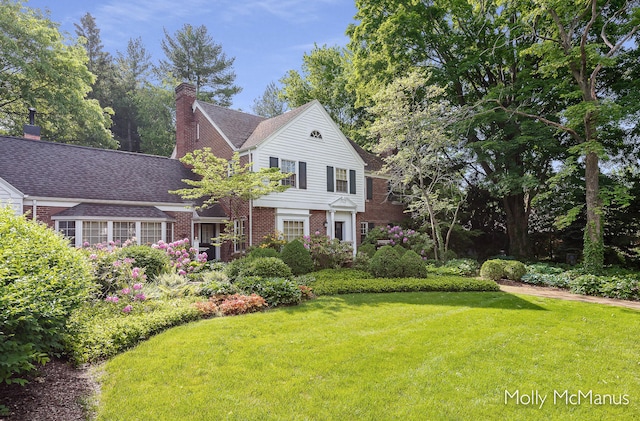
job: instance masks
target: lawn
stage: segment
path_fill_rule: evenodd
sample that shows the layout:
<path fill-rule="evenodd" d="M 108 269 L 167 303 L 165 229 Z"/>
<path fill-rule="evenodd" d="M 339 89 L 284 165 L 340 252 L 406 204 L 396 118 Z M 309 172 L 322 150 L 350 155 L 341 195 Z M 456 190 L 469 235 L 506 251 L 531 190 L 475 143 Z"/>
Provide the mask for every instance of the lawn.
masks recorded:
<path fill-rule="evenodd" d="M 497 292 L 359 294 L 321 297 L 298 306 L 241 316 L 209 319 L 173 328 L 106 362 L 101 373 L 102 389 L 97 417 L 101 420 L 311 420 L 540 419 L 640 419 L 640 311 L 591 304 L 513 295 Z M 531 394 L 539 396 L 526 405 Z"/>

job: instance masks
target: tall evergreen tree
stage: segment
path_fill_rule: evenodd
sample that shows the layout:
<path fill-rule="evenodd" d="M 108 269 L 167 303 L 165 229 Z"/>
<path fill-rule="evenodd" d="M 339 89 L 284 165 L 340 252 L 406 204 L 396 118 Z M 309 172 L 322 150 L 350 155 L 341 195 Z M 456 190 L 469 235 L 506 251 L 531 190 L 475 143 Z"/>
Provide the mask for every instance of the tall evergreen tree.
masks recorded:
<path fill-rule="evenodd" d="M 233 96 L 241 91 L 240 87 L 234 85 L 236 75 L 232 68 L 235 58 L 227 58 L 220 44 L 216 44 L 207 32 L 207 28 L 203 25 L 195 28 L 191 24 L 186 24 L 172 36 L 164 29 L 165 37 L 162 41 L 161 46 L 166 56 L 167 60 L 161 60 L 159 69 L 165 76 L 169 74 L 179 80 L 193 83 L 196 88 L 196 95 L 200 98 L 225 106 L 231 105 Z"/>
<path fill-rule="evenodd" d="M 270 82 L 266 88 L 262 96 L 254 100 L 254 103 L 252 107 L 253 112 L 257 115 L 269 118 L 282 114 L 287 110 L 287 102 L 281 97 L 280 92 L 275 82 Z"/>
<path fill-rule="evenodd" d="M 113 104 L 113 87 L 115 83 L 115 70 L 113 57 L 109 53 L 104 51 L 104 47 L 101 40 L 100 34 L 100 30 L 97 26 L 95 19 L 90 13 L 86 13 L 81 19 L 79 24 L 75 22 L 76 35 L 82 38 L 88 58 L 87 66 L 90 72 L 94 74 L 96 78 L 91 91 L 88 96 L 99 101 L 103 107 L 111 107 Z"/>

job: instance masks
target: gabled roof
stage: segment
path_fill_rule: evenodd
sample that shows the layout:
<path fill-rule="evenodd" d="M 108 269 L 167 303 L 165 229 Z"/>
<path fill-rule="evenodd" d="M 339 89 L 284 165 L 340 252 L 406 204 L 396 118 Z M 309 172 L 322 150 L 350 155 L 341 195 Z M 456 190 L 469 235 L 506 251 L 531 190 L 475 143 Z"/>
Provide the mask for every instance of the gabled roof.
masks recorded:
<path fill-rule="evenodd" d="M 188 187 L 180 180 L 194 177 L 193 173 L 178 161 L 163 157 L 34 140 L 12 137 L 0 136 L 0 177 L 24 194 L 33 197 L 65 198 L 74 199 L 163 203 L 184 203 L 180 196 L 168 193 L 168 191 Z"/>
<path fill-rule="evenodd" d="M 286 125 L 309 108 L 315 103 L 319 101 L 314 100 L 293 110 L 261 122 L 242 146 L 243 149 L 247 149 L 256 146 L 266 139 L 278 130 Z"/>
<path fill-rule="evenodd" d="M 195 106 L 200 107 L 203 112 L 222 132 L 236 149 L 240 149 L 247 140 L 261 123 L 266 120 L 266 118 L 226 108 L 201 101 L 196 101 Z"/>

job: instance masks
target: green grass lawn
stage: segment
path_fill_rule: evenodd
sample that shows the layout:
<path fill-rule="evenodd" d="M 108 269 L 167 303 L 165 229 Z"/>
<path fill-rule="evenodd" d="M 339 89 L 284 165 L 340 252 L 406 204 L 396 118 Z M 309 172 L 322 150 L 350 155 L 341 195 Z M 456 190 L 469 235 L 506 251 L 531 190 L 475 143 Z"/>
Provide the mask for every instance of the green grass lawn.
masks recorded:
<path fill-rule="evenodd" d="M 98 420 L 407 420 L 562 419 L 640 419 L 640 311 L 599 305 L 488 292 L 430 293 L 359 294 L 324 297 L 297 306 L 248 315 L 205 320 L 173 328 L 104 364 Z M 548 397 L 540 409 L 540 401 L 523 404 L 532 393 Z M 520 404 L 515 400 L 516 391 L 520 392 Z M 574 395 L 582 392 L 579 405 Z"/>

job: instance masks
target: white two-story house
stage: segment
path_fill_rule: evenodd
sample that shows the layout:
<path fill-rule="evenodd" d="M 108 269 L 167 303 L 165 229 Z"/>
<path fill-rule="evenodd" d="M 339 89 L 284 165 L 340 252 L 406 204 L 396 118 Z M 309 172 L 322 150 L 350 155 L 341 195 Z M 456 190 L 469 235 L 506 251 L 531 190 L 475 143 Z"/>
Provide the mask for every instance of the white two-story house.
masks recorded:
<path fill-rule="evenodd" d="M 264 236 L 279 231 L 288 240 L 319 232 L 352 244 L 355 250 L 363 237 L 372 226 L 399 221 L 404 218 L 403 207 L 387 200 L 387 179 L 378 173 L 381 168 L 381 161 L 346 138 L 321 104 L 316 100 L 279 116 L 268 119 L 232 110 L 196 100 L 194 86 L 182 83 L 176 90 L 176 109 L 177 141 L 174 157 L 180 158 L 190 151 L 206 147 L 210 147 L 215 155 L 230 160 L 234 152 L 238 152 L 244 162 L 252 162 L 254 168 L 278 167 L 284 172 L 293 174 L 282 182 L 290 186 L 286 191 L 267 195 L 247 204 L 245 212 L 234 222 L 236 229 L 245 235 L 246 242 L 236 244 L 233 251 L 240 252 L 247 246 L 259 244 Z M 207 217 L 205 211 L 193 221 L 200 244 L 204 246 L 224 228 L 219 217 Z"/>

